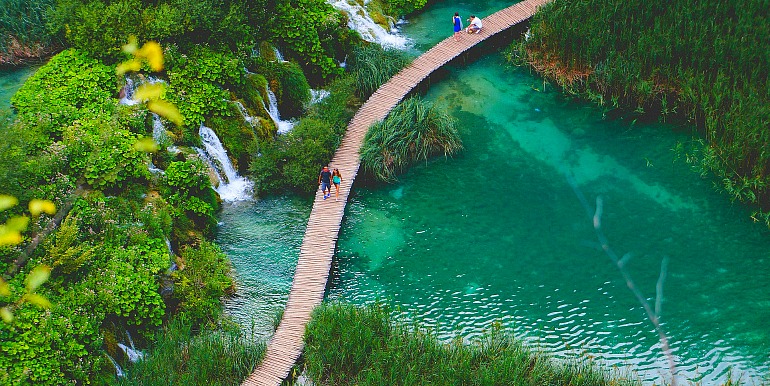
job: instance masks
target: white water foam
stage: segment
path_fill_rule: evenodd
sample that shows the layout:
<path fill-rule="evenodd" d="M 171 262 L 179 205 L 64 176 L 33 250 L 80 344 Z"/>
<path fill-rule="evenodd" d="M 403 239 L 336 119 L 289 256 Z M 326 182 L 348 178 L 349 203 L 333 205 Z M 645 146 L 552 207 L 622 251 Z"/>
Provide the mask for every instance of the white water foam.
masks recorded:
<path fill-rule="evenodd" d="M 268 112 L 268 113 L 277 126 L 279 134 L 284 134 L 289 132 L 293 127 L 295 123 L 291 121 L 285 121 L 281 120 L 280 114 L 278 108 L 277 99 L 275 95 L 272 91 L 268 89 L 267 92 L 269 100 L 269 105 L 264 107 Z"/>
<path fill-rule="evenodd" d="M 239 175 L 234 168 L 221 142 L 215 133 L 211 128 L 201 125 L 199 130 L 199 134 L 205 149 L 196 148 L 196 150 L 202 158 L 208 162 L 211 167 L 215 170 L 220 182 L 216 189 L 222 200 L 227 202 L 242 201 L 251 199 L 251 195 L 253 183 L 246 178 Z"/>
<path fill-rule="evenodd" d="M 404 49 L 407 47 L 408 39 L 402 35 L 398 34 L 398 30 L 393 25 L 389 31 L 374 22 L 363 6 L 357 3 L 351 4 L 346 0 L 329 0 L 327 3 L 347 14 L 349 19 L 348 23 L 348 27 L 359 32 L 363 39 L 371 42 L 375 42 L 384 47 L 390 47 L 400 49 Z"/>

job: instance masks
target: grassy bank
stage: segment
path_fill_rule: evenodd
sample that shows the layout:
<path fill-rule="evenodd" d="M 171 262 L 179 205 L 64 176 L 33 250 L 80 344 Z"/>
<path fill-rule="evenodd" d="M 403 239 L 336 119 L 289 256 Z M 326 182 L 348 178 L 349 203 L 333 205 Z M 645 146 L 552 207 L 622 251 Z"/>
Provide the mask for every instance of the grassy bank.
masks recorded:
<path fill-rule="evenodd" d="M 417 326 L 406 326 L 394 320 L 386 308 L 375 305 L 364 307 L 334 303 L 323 305 L 316 309 L 306 331 L 305 365 L 307 373 L 316 384 L 321 385 L 551 385 L 633 385 L 640 384 L 619 374 L 612 374 L 598 368 L 584 358 L 577 358 L 573 361 L 554 361 L 544 354 L 529 349 L 505 333 L 496 330 L 469 344 L 463 344 L 461 339 L 449 344 L 440 342 L 428 331 Z"/>
<path fill-rule="evenodd" d="M 557 0 L 543 7 L 533 18 L 528 39 L 512 51 L 511 60 L 528 63 L 570 93 L 583 95 L 608 109 L 623 108 L 637 112 L 640 116 L 669 120 L 689 120 L 705 133 L 701 143 L 680 146 L 678 150 L 681 156 L 704 172 L 716 174 L 721 189 L 733 199 L 753 204 L 759 208 L 753 217 L 770 225 L 770 152 L 766 151 L 770 138 L 770 53 L 770 28 L 767 3 L 760 0 L 711 2 L 692 0 L 669 2 L 660 0 L 606 1 L 591 0 L 578 2 Z"/>

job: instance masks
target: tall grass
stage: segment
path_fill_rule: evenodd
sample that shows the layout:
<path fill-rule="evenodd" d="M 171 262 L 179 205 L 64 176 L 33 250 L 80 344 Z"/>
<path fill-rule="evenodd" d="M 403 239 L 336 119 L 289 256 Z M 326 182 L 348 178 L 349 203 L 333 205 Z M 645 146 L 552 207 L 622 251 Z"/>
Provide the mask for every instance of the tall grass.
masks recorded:
<path fill-rule="evenodd" d="M 370 95 L 397 73 L 411 61 L 406 54 L 402 51 L 394 49 L 384 49 L 376 43 L 357 46 L 353 51 L 348 68 L 355 78 L 356 95 L 363 99 L 367 99 Z"/>
<path fill-rule="evenodd" d="M 38 58 L 50 52 L 55 40 L 49 33 L 46 26 L 48 13 L 54 4 L 56 0 L 0 0 L 0 66 L 6 65 L 17 64 L 25 60 Z"/>
<path fill-rule="evenodd" d="M 144 358 L 126 369 L 126 377 L 115 380 L 114 384 L 119 386 L 136 385 L 149 386 L 156 385 L 160 386 L 177 385 L 191 386 L 198 385 L 238 385 L 249 375 L 264 356 L 265 344 L 251 342 L 236 332 L 226 331 L 206 332 L 195 334 L 191 324 L 176 319 L 156 335 L 155 343 Z"/>
<path fill-rule="evenodd" d="M 532 20 L 530 36 L 519 58 L 529 62 L 570 91 L 583 93 L 600 104 L 613 108 L 621 106 L 663 118 L 682 116 L 694 121 L 705 133 L 705 146 L 689 155 L 689 160 L 716 174 L 724 190 L 734 199 L 757 204 L 766 211 L 770 210 L 770 152 L 766 150 L 770 139 L 770 34 L 770 8 L 765 0 L 732 0 L 713 2 L 694 0 L 669 1 L 659 0 L 590 0 L 578 1 L 556 0 L 543 8 Z M 765 214 L 764 219 L 770 226 L 770 218 Z"/>
<path fill-rule="evenodd" d="M 439 342 L 431 333 L 416 326 L 410 328 L 393 320 L 387 308 L 377 305 L 362 307 L 336 303 L 322 305 L 315 311 L 306 331 L 305 367 L 308 374 L 317 385 L 550 385 L 633 385 L 638 383 L 599 369 L 586 360 L 556 362 L 546 355 L 531 350 L 498 330 L 491 331 L 479 340 L 467 345 L 458 340 L 450 344 Z"/>
<path fill-rule="evenodd" d="M 384 181 L 393 181 L 399 173 L 415 162 L 426 161 L 430 158 L 437 155 L 451 156 L 462 150 L 462 143 L 455 125 L 455 121 L 444 111 L 417 97 L 412 97 L 397 105 L 383 121 L 376 123 L 370 127 L 361 150 L 361 163 L 365 171 Z"/>

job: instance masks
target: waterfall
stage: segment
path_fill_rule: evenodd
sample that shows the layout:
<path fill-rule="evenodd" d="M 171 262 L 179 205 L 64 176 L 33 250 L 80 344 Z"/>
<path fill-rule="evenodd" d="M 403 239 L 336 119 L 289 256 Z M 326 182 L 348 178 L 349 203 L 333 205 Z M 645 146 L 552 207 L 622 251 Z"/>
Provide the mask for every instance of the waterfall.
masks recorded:
<path fill-rule="evenodd" d="M 119 365 L 109 354 L 105 353 L 105 354 L 114 366 L 116 371 L 116 376 L 120 378 L 125 377 L 125 373 L 121 367 Z"/>
<path fill-rule="evenodd" d="M 330 95 L 330 92 L 326 90 L 321 89 L 317 90 L 315 89 L 311 89 L 311 96 L 310 105 L 315 104 L 319 102 Z"/>
<path fill-rule="evenodd" d="M 249 114 L 244 105 L 239 101 L 233 101 L 236 105 L 241 113 L 245 121 L 248 123 L 253 127 L 254 125 L 254 121 L 255 117 L 249 115 Z"/>
<path fill-rule="evenodd" d="M 199 131 L 200 136 L 205 149 L 196 148 L 196 150 L 202 158 L 208 162 L 211 167 L 215 170 L 220 182 L 216 189 L 223 201 L 240 201 L 250 199 L 251 193 L 252 183 L 247 179 L 238 175 L 229 159 L 228 155 L 221 142 L 212 129 L 201 124 Z"/>
<path fill-rule="evenodd" d="M 119 102 L 122 105 L 126 105 L 130 106 L 138 104 L 139 102 L 134 100 L 133 97 L 136 87 L 135 83 L 128 75 L 125 79 L 126 83 L 121 92 L 122 96 Z"/>
<path fill-rule="evenodd" d="M 120 349 L 124 351 L 130 362 L 134 363 L 138 361 L 139 360 L 143 359 L 144 355 L 144 353 L 132 347 L 127 346 L 121 343 L 116 344 Z"/>
<path fill-rule="evenodd" d="M 280 115 L 278 108 L 277 99 L 275 95 L 271 90 L 267 89 L 267 92 L 269 100 L 269 106 L 265 106 L 265 108 L 272 119 L 275 123 L 278 129 L 278 134 L 284 134 L 289 132 L 294 126 L 294 122 L 288 121 L 282 121 Z"/>
<path fill-rule="evenodd" d="M 277 62 L 281 63 L 286 62 L 282 54 L 276 47 L 273 48 L 276 59 Z"/>
<path fill-rule="evenodd" d="M 349 19 L 348 23 L 348 27 L 359 32 L 363 39 L 371 42 L 375 42 L 385 47 L 391 47 L 401 49 L 406 48 L 407 40 L 404 36 L 397 34 L 397 30 L 391 28 L 391 31 L 387 31 L 382 27 L 374 22 L 363 6 L 357 3 L 352 4 L 345 0 L 328 0 L 327 3 L 347 14 Z"/>

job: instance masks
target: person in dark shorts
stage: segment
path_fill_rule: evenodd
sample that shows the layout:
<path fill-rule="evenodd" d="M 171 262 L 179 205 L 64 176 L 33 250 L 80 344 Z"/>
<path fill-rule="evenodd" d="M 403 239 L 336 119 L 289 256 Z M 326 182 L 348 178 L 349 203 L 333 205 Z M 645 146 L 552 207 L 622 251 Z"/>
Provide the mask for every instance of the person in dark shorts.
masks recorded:
<path fill-rule="evenodd" d="M 329 170 L 328 166 L 323 166 L 323 168 L 319 175 L 318 182 L 321 186 L 322 191 L 324 200 L 330 197 L 330 193 L 331 181 L 332 172 Z"/>

